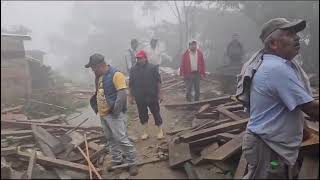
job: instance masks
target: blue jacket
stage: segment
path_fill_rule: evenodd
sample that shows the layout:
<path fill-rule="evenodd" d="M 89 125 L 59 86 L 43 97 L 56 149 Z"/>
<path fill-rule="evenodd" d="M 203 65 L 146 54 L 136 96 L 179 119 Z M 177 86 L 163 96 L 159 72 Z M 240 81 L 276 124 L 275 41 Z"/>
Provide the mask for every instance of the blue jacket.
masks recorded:
<path fill-rule="evenodd" d="M 103 75 L 102 83 L 103 83 L 104 94 L 107 102 L 110 107 L 110 111 L 112 112 L 113 108 L 117 98 L 117 90 L 114 85 L 113 81 L 113 77 L 116 72 L 120 72 L 119 71 L 111 66 L 109 66 L 109 70 Z M 98 86 L 98 77 L 96 80 L 96 90 L 95 94 L 91 97 L 90 102 L 90 104 L 95 113 L 98 113 L 97 103 L 96 98 Z M 125 105 L 122 111 L 124 112 L 128 109 L 126 107 Z"/>

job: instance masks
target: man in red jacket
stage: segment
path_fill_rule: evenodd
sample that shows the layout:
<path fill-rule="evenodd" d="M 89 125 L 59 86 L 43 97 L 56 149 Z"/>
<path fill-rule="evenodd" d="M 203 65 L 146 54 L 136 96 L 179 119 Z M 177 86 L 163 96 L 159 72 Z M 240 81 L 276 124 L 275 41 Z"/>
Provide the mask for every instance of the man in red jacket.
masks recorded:
<path fill-rule="evenodd" d="M 200 95 L 200 79 L 203 79 L 205 76 L 205 65 L 202 51 L 201 50 L 197 48 L 197 42 L 194 40 L 189 43 L 189 49 L 187 49 L 183 55 L 182 60 L 182 62 L 180 68 L 180 75 L 184 76 L 185 83 L 187 90 L 186 98 L 188 102 L 192 101 L 192 90 L 194 87 L 195 95 L 194 100 L 198 102 Z"/>

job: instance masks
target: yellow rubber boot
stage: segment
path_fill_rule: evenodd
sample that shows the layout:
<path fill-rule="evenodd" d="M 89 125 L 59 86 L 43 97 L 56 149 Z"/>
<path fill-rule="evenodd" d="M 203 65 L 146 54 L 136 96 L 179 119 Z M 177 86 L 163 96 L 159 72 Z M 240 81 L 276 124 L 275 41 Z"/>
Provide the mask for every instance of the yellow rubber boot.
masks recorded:
<path fill-rule="evenodd" d="M 142 140 L 144 140 L 148 138 L 149 137 L 148 134 L 148 123 L 144 123 L 146 124 L 142 125 L 143 127 L 143 133 L 141 137 Z"/>
<path fill-rule="evenodd" d="M 163 139 L 164 137 L 164 135 L 163 130 L 161 126 L 158 127 L 158 131 L 157 138 L 159 139 Z"/>

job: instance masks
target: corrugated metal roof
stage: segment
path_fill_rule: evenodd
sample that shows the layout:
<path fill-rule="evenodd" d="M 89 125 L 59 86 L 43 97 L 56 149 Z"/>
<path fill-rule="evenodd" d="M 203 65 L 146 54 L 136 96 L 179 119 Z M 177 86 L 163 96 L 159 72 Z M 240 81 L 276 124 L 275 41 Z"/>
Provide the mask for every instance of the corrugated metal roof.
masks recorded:
<path fill-rule="evenodd" d="M 31 36 L 28 35 L 14 34 L 1 33 L 1 37 L 11 38 L 15 38 L 25 40 L 31 40 Z"/>

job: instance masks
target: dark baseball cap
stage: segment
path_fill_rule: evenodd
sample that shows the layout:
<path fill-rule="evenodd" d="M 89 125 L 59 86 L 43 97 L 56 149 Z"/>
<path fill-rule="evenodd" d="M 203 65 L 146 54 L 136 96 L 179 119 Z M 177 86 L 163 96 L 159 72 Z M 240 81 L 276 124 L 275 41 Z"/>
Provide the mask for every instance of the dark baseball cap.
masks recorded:
<path fill-rule="evenodd" d="M 89 59 L 89 63 L 85 65 L 85 68 L 88 68 L 96 65 L 101 63 L 105 63 L 104 58 L 104 56 L 100 54 L 96 53 L 96 54 L 91 55 Z"/>
<path fill-rule="evenodd" d="M 261 32 L 260 36 L 259 36 L 262 41 L 263 41 L 273 32 L 278 29 L 289 30 L 287 29 L 292 29 L 296 32 L 299 32 L 305 29 L 306 25 L 306 21 L 305 20 L 301 20 L 293 21 L 291 22 L 284 18 L 276 18 L 269 20 L 269 21 L 262 25 Z"/>

